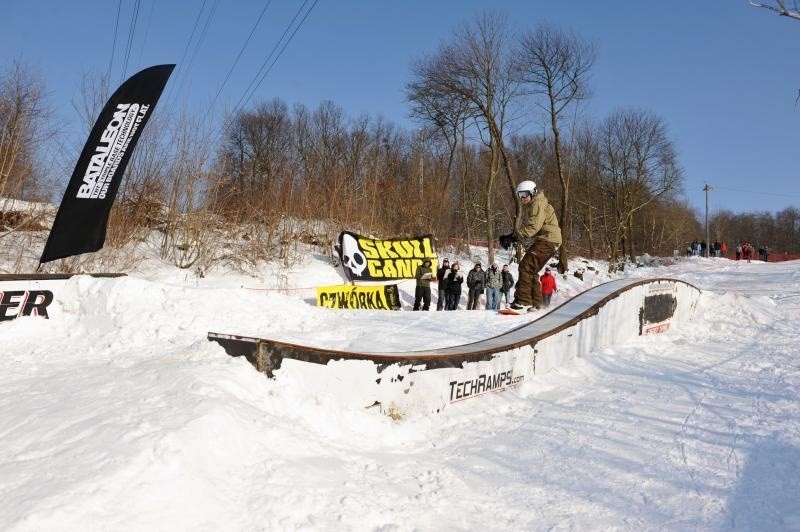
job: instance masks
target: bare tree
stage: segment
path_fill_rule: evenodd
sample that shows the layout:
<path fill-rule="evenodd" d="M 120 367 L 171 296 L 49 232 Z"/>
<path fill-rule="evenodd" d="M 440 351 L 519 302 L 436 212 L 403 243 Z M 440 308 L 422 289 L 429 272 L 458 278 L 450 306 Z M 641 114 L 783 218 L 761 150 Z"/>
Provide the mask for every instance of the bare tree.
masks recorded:
<path fill-rule="evenodd" d="M 435 94 L 446 94 L 458 99 L 463 105 L 465 115 L 476 117 L 476 129 L 490 152 L 489 166 L 484 195 L 484 211 L 490 263 L 494 260 L 494 192 L 496 179 L 504 163 L 512 192 L 515 186 L 510 163 L 503 136 L 511 104 L 516 95 L 511 62 L 508 55 L 509 33 L 505 19 L 498 15 L 486 13 L 477 18 L 473 23 L 462 26 L 455 34 L 451 42 L 442 46 L 433 57 L 420 63 L 415 72 L 418 82 L 426 86 Z"/>
<path fill-rule="evenodd" d="M 44 105 L 44 92 L 43 87 L 36 77 L 20 65 L 16 64 L 0 75 L 0 197 L 11 193 L 16 195 L 35 178 L 36 148 L 49 136 L 44 126 L 49 114 Z"/>
<path fill-rule="evenodd" d="M 256 200 L 260 202 L 268 200 L 273 190 L 274 182 L 286 166 L 292 145 L 291 122 L 286 104 L 277 99 L 258 105 L 254 110 L 241 113 L 233 119 L 225 149 L 230 161 L 229 168 L 236 181 L 237 189 L 243 196 L 243 200 Z"/>
<path fill-rule="evenodd" d="M 785 0 L 774 0 L 770 3 L 763 3 L 752 0 L 748 0 L 748 3 L 753 6 L 767 9 L 777 13 L 782 16 L 786 16 L 795 19 L 800 20 L 800 9 L 798 6 L 797 0 L 792 0 L 791 6 L 787 6 L 788 2 Z"/>
<path fill-rule="evenodd" d="M 219 182 L 215 174 L 207 169 L 207 163 L 211 154 L 209 135 L 198 122 L 192 122 L 191 118 L 183 116 L 176 123 L 170 144 L 171 153 L 169 159 L 165 161 L 165 199 L 164 210 L 165 218 L 161 224 L 162 238 L 160 251 L 162 259 L 170 260 L 178 267 L 184 269 L 197 265 L 201 275 L 210 267 L 212 254 L 211 243 L 213 232 L 212 219 L 208 211 L 214 207 L 214 199 Z"/>
<path fill-rule="evenodd" d="M 440 187 L 439 204 L 443 204 L 448 193 L 459 142 L 467 120 L 476 118 L 469 115 L 471 106 L 465 99 L 448 92 L 442 92 L 430 78 L 426 77 L 425 73 L 432 71 L 433 66 L 426 63 L 433 60 L 429 58 L 418 62 L 411 68 L 416 81 L 407 85 L 407 98 L 412 104 L 411 115 L 431 127 L 446 142 L 448 155 L 445 175 Z"/>
<path fill-rule="evenodd" d="M 600 147 L 603 167 L 601 176 L 605 205 L 612 216 L 606 226 L 606 242 L 609 253 L 609 264 L 612 269 L 617 250 L 625 253 L 626 241 L 631 235 L 631 225 L 634 215 L 657 198 L 679 187 L 682 177 L 682 171 L 678 165 L 675 150 L 662 119 L 646 111 L 638 110 L 620 110 L 612 114 L 600 126 Z"/>
<path fill-rule="evenodd" d="M 595 51 L 592 45 L 571 34 L 551 25 L 542 24 L 522 37 L 516 63 L 517 75 L 530 94 L 544 97 L 533 101 L 548 115 L 553 138 L 557 172 L 561 188 L 561 208 L 559 224 L 565 235 L 559 254 L 559 270 L 563 273 L 567 268 L 567 240 L 566 235 L 570 235 L 570 184 L 571 176 L 566 172 L 562 146 L 560 122 L 563 112 L 571 105 L 589 96 L 588 84 L 588 74 L 595 60 Z"/>

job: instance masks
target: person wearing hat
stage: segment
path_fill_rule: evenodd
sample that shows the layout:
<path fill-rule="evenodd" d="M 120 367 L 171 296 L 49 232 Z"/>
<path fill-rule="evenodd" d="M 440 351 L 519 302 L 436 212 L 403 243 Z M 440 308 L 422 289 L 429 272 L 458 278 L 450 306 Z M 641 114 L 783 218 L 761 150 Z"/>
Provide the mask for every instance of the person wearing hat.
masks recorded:
<path fill-rule="evenodd" d="M 442 262 L 442 266 L 437 271 L 436 277 L 438 286 L 438 290 L 437 311 L 440 311 L 446 308 L 446 298 L 448 282 L 447 278 L 450 271 L 449 259 L 445 258 Z"/>
<path fill-rule="evenodd" d="M 431 293 L 430 284 L 432 277 L 432 270 L 431 268 L 432 262 L 430 258 L 424 258 L 422 265 L 417 267 L 416 276 L 416 281 L 415 298 L 413 310 L 416 311 L 420 310 L 420 303 L 423 302 L 422 310 L 428 312 L 431 300 Z"/>
<path fill-rule="evenodd" d="M 557 291 L 556 280 L 551 271 L 550 267 L 546 267 L 543 276 L 540 278 L 543 307 L 546 308 L 550 306 L 551 298 L 554 292 Z"/>
<path fill-rule="evenodd" d="M 469 273 L 467 277 L 468 297 L 467 310 L 478 310 L 480 297 L 484 293 L 485 280 L 485 276 L 480 262 L 476 262 L 474 268 Z"/>
<path fill-rule="evenodd" d="M 561 232 L 556 214 L 543 192 L 539 191 L 534 182 L 526 180 L 517 185 L 517 194 L 522 207 L 521 222 L 519 228 L 512 233 L 500 237 L 500 244 L 507 250 L 515 241 L 522 241 L 526 249 L 525 253 L 519 264 L 519 279 L 517 283 L 514 300 L 510 306 L 512 310 L 523 311 L 541 308 L 543 301 L 538 273 L 551 257 L 562 242 Z"/>

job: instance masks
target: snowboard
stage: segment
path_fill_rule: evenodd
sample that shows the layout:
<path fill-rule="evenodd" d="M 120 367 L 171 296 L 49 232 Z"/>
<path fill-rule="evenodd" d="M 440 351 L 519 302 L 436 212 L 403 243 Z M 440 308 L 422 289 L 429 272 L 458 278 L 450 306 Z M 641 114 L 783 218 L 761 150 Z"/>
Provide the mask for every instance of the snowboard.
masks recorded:
<path fill-rule="evenodd" d="M 502 309 L 498 311 L 499 314 L 506 315 L 526 315 L 528 311 L 522 312 L 518 311 L 508 308 L 504 309 Z"/>

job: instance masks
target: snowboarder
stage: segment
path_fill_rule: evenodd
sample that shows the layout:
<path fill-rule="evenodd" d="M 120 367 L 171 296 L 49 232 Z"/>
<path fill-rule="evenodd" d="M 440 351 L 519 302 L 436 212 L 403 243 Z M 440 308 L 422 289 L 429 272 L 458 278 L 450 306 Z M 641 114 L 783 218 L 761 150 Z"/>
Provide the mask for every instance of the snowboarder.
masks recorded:
<path fill-rule="evenodd" d="M 516 241 L 522 241 L 527 248 L 519 266 L 519 279 L 516 287 L 514 301 L 510 306 L 511 310 L 520 311 L 541 308 L 543 302 L 538 273 L 562 242 L 561 232 L 555 212 L 543 192 L 539 192 L 534 181 L 525 180 L 517 186 L 517 194 L 523 206 L 521 227 L 513 233 L 501 236 L 500 243 L 506 249 Z"/>

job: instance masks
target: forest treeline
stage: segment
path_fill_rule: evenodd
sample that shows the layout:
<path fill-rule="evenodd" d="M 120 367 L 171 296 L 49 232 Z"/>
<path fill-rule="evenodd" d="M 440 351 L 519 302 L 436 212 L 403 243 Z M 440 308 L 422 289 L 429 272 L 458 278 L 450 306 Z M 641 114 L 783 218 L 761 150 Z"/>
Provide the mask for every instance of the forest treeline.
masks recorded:
<path fill-rule="evenodd" d="M 157 229 L 161 235 L 161 256 L 183 267 L 222 256 L 216 236 L 229 227 L 236 238 L 225 243 L 231 254 L 252 261 L 281 257 L 297 226 L 286 220 L 321 221 L 319 234 L 306 230 L 305 238 L 326 245 L 344 228 L 381 237 L 433 234 L 440 245 L 464 246 L 469 242 L 490 242 L 490 260 L 497 235 L 512 229 L 519 207 L 514 191 L 517 181 L 533 179 L 558 212 L 565 242 L 560 259 L 564 268 L 568 254 L 617 259 L 643 254 L 669 255 L 706 234 L 699 217 L 683 196 L 683 172 L 665 117 L 638 107 L 621 108 L 600 119 L 585 118 L 596 51 L 590 42 L 557 26 L 541 25 L 516 35 L 503 18 L 488 12 L 463 25 L 436 50 L 413 61 L 406 90 L 410 114 L 419 126 L 411 130 L 376 116 L 350 116 L 334 102 L 326 101 L 313 108 L 275 98 L 257 102 L 209 125 L 203 113 L 179 114 L 162 103 L 141 139 L 122 183 L 110 223 L 107 245 L 118 248 Z M 81 146 L 66 148 L 47 105 L 47 89 L 35 73 L 16 63 L 0 71 L 0 197 L 58 201 Z M 800 250 L 800 211 L 790 207 L 776 214 L 719 212 L 710 217 L 710 239 L 733 243 L 744 240 L 794 254 Z M 78 108 L 88 132 L 109 91 L 104 80 L 86 80 Z M 55 165 L 43 155 L 61 145 L 62 165 Z M 19 219 L 3 215 L 4 230 L 22 230 Z"/>

